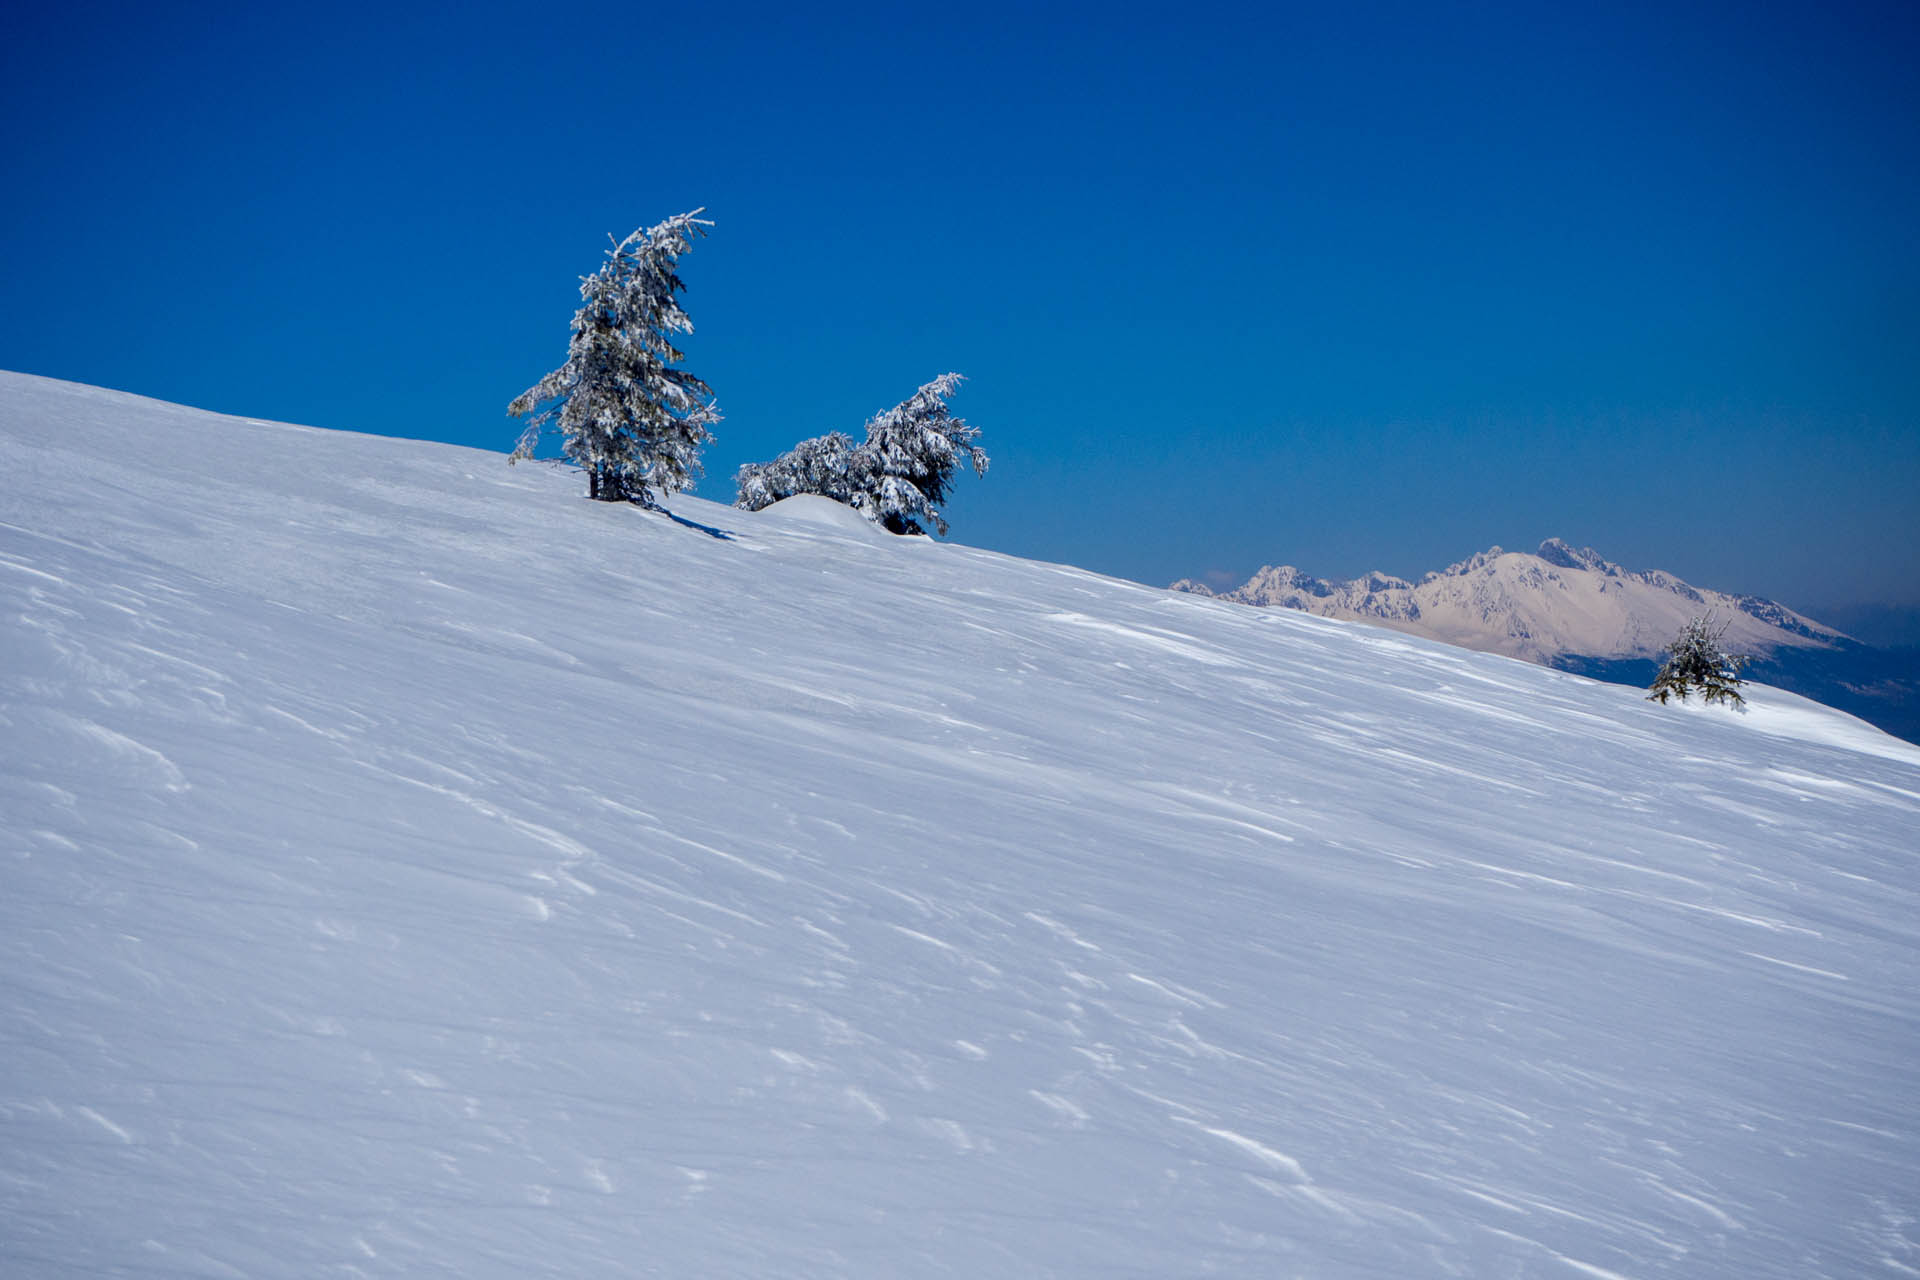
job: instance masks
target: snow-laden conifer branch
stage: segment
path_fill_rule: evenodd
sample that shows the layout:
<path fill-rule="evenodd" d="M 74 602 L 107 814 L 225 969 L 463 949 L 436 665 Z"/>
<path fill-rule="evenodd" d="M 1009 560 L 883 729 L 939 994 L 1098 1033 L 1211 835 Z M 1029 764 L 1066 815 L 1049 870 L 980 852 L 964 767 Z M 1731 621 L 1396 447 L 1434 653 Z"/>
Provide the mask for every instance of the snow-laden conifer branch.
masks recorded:
<path fill-rule="evenodd" d="M 677 366 L 685 358 L 672 336 L 694 330 L 676 295 L 685 290 L 676 262 L 712 224 L 696 209 L 634 232 L 612 245 L 602 269 L 580 280 L 581 306 L 574 316 L 567 361 L 510 402 L 508 414 L 530 418 L 510 459 L 531 458 L 550 428 L 560 436 L 562 454 L 588 472 L 590 496 L 605 500 L 637 500 L 651 505 L 654 495 L 685 490 L 699 474 L 698 450 L 713 438 L 709 427 L 720 419 L 707 383 Z"/>
<path fill-rule="evenodd" d="M 872 417 L 866 425 L 866 439 L 856 447 L 847 435 L 837 432 L 804 441 L 771 462 L 742 466 L 736 477 L 739 506 L 754 511 L 795 494 L 819 494 L 854 507 L 895 533 L 924 534 L 923 521 L 945 535 L 949 527 L 938 509 L 947 499 L 955 472 L 963 461 L 984 476 L 990 459 L 975 442 L 981 432 L 954 415 L 946 404 L 964 378 L 949 371 L 921 387 L 905 401 Z"/>
<path fill-rule="evenodd" d="M 1743 682 L 1737 673 L 1750 660 L 1746 657 L 1727 653 L 1722 646 L 1728 624 L 1717 622 L 1714 614 L 1710 613 L 1691 620 L 1666 650 L 1667 656 L 1650 689 L 1648 698 L 1665 704 L 1672 695 L 1685 702 L 1691 692 L 1697 690 L 1708 704 L 1725 701 L 1739 707 L 1745 700 L 1737 689 Z"/>

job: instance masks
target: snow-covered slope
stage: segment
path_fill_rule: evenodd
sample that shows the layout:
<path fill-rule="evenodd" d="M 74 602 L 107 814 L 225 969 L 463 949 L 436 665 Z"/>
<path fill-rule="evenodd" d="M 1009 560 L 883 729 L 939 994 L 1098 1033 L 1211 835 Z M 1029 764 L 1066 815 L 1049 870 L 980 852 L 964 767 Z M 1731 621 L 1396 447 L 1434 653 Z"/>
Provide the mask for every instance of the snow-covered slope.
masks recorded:
<path fill-rule="evenodd" d="M 1770 600 L 1696 588 L 1663 571 L 1630 572 L 1588 548 L 1575 548 L 1558 539 L 1548 539 L 1533 555 L 1494 548 L 1424 577 L 1418 584 L 1377 572 L 1344 583 L 1315 578 L 1289 566 L 1263 568 L 1245 584 L 1219 597 L 1252 605 L 1285 607 L 1328 617 L 1370 621 L 1471 648 L 1546 663 L 1569 654 L 1602 659 L 1656 658 L 1689 619 L 1711 612 L 1726 628 L 1726 642 L 1736 653 L 1767 653 L 1783 648 L 1832 646 L 1847 637 Z M 1216 594 L 1204 586 L 1184 579 L 1172 589 L 1205 595 Z"/>
<path fill-rule="evenodd" d="M 812 503 L 748 515 L 688 500 L 670 517 L 582 501 L 576 478 L 471 451 L 231 419 L 13 374 L 0 379 L 0 857 L 0 1274 L 27 1276 L 1232 1276 L 1853 1277 L 1920 1272 L 1920 752 L 1813 705 L 1759 693 L 1749 715 L 1647 704 L 1633 691 L 1373 628 L 1181 596 L 953 545 L 882 537 Z"/>

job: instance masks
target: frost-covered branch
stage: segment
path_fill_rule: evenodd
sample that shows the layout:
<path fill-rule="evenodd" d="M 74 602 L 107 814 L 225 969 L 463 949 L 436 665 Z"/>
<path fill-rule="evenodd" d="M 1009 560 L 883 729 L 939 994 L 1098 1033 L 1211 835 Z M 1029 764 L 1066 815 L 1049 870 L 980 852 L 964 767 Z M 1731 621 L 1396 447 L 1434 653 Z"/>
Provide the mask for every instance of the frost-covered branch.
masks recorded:
<path fill-rule="evenodd" d="M 964 462 L 984 476 L 990 459 L 976 443 L 980 432 L 952 414 L 946 402 L 964 379 L 957 373 L 946 373 L 919 388 L 912 397 L 868 420 L 865 440 L 857 446 L 842 432 L 804 441 L 770 463 L 744 465 L 736 477 L 739 506 L 755 511 L 783 498 L 803 493 L 820 494 L 854 507 L 897 534 L 924 534 L 923 522 L 946 534 L 948 527 L 938 507 L 947 500 L 956 470 Z"/>
<path fill-rule="evenodd" d="M 697 209 L 635 232 L 613 245 L 602 268 L 580 282 L 581 306 L 574 317 L 566 362 L 510 402 L 508 414 L 530 419 L 509 460 L 530 459 L 549 430 L 560 436 L 562 454 L 588 472 L 590 496 L 605 500 L 634 500 L 651 504 L 654 496 L 687 489 L 699 473 L 698 450 L 712 439 L 710 427 L 720 419 L 708 384 L 676 365 L 685 359 L 672 337 L 694 329 L 676 296 L 686 287 L 677 272 L 677 261 L 711 225 Z"/>
<path fill-rule="evenodd" d="M 1691 620 L 1666 650 L 1667 656 L 1652 685 L 1648 698 L 1665 704 L 1672 695 L 1685 702 L 1692 691 L 1698 690 L 1707 704 L 1726 701 L 1738 706 L 1745 703 L 1737 689 L 1743 682 L 1737 673 L 1749 658 L 1726 653 L 1721 645 L 1728 624 L 1715 625 L 1715 616 L 1710 613 Z"/>

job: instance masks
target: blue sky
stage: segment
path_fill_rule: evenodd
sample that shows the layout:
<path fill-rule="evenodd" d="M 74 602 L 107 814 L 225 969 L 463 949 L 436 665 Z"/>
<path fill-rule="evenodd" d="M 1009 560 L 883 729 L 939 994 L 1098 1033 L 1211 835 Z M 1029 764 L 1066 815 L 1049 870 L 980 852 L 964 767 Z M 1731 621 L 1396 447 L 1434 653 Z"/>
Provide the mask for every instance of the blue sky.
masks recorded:
<path fill-rule="evenodd" d="M 608 236 L 704 204 L 717 227 L 686 261 L 689 368 L 714 385 L 724 414 L 701 495 L 729 500 L 733 468 L 830 429 L 849 430 L 943 370 L 970 376 L 954 407 L 983 430 L 993 472 L 962 483 L 949 511 L 958 540 L 1158 583 L 1285 562 L 1325 575 L 1425 571 L 1484 548 L 1564 535 L 1625 563 L 1806 606 L 1920 598 L 1920 18 L 1905 5 L 1147 6 L 397 5 L 381 16 L 260 6 L 76 5 L 18 14 L 0 59 L 0 118 L 8 196 L 0 205 L 0 365 L 232 412 L 507 450 L 517 434 L 504 405 L 562 358 L 578 276 L 597 267 Z"/>

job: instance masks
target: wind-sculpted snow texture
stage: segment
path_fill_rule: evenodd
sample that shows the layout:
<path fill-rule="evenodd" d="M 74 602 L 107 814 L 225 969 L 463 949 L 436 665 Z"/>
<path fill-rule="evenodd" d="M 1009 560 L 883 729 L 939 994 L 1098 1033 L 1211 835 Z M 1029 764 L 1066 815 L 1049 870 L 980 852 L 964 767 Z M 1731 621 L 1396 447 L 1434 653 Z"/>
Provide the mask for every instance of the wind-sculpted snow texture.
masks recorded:
<path fill-rule="evenodd" d="M 924 539 L 890 538 L 805 498 L 755 515 L 685 499 L 669 515 L 582 500 L 577 477 L 452 448 L 252 422 L 11 374 L 0 380 L 0 750 L 0 1273 L 23 1276 L 766 1276 L 1855 1277 L 1920 1273 L 1920 752 L 1815 705 L 1753 688 L 1750 712 L 1647 704 L 1638 692 L 1369 627 L 1206 601 Z"/>

